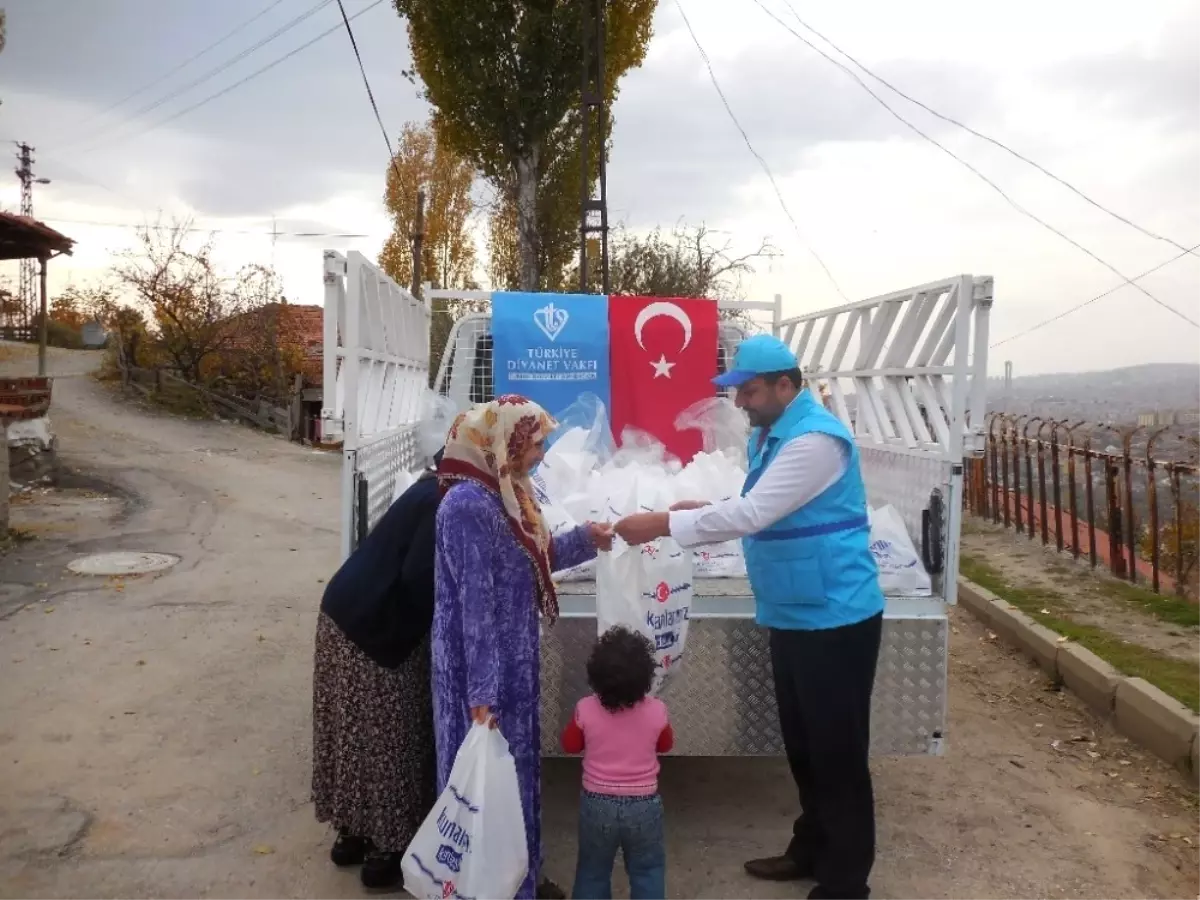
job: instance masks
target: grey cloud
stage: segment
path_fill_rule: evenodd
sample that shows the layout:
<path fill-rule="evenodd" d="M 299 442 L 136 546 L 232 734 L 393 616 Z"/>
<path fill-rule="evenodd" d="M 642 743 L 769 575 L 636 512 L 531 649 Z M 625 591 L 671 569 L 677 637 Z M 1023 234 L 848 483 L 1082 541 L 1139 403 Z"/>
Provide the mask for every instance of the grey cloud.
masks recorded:
<path fill-rule="evenodd" d="M 167 126 L 126 140 L 102 140 L 78 156 L 67 146 L 60 158 L 89 174 L 123 182 L 144 169 L 172 173 L 178 195 L 202 215 L 257 216 L 344 190 L 381 191 L 386 154 L 345 36 L 335 33 L 260 77 Z M 690 54 L 631 73 L 624 81 L 618 104 L 609 182 L 612 211 L 635 222 L 716 217 L 735 203 L 735 190 L 759 171 L 722 108 L 697 56 Z M 235 0 L 213 0 L 203 10 L 149 0 L 73 3 L 65 16 L 60 2 L 30 2 L 9 9 L 9 46 L 0 63 L 10 74 L 5 83 L 28 93 L 71 99 L 82 111 L 102 109 L 154 75 L 164 72 L 254 13 Z M 844 74 L 797 43 L 718 64 L 718 78 L 755 146 L 780 178 L 805 165 L 806 152 L 827 142 L 880 140 L 901 133 L 901 127 Z M 425 107 L 398 72 L 410 63 L 405 29 L 389 3 L 358 19 L 355 30 L 384 120 L 393 135 L 404 121 L 425 116 Z M 978 75 L 914 61 L 881 66 L 883 73 L 952 111 L 980 107 L 989 92 Z M 227 72 L 148 115 L 149 124 L 235 81 L 336 22 L 336 11 L 329 7 Z M 308 7 L 283 5 L 233 39 L 121 109 L 127 113 L 237 53 Z M 172 159 L 146 155 L 171 139 L 194 155 L 172 169 Z M 682 27 L 674 7 L 665 4 L 657 22 L 660 37 Z M 73 117 L 84 136 L 98 127 L 87 112 Z M 61 123 L 37 123 L 52 135 Z M 353 0 L 351 14 L 369 0 Z"/>
<path fill-rule="evenodd" d="M 200 14 L 195 6 L 146 0 L 111 0 L 105 4 L 76 2 L 64 16 L 61 2 L 29 2 L 9 6 L 9 45 L 0 59 L 6 89 L 71 105 L 75 113 L 67 122 L 51 121 L 28 106 L 22 121 L 47 153 L 93 178 L 121 184 L 149 170 L 174 171 L 175 193 L 202 216 L 265 216 L 293 204 L 317 201 L 340 191 L 382 191 L 387 153 L 345 32 L 336 32 L 246 84 L 159 129 L 142 129 L 233 83 L 339 22 L 336 6 L 328 7 L 226 71 L 137 120 L 106 129 L 94 116 L 140 84 L 173 67 L 255 13 L 237 0 L 211 0 Z M 410 63 L 404 25 L 388 2 L 355 20 L 355 33 L 385 125 L 394 139 L 404 121 L 424 117 L 427 110 L 398 72 Z M 118 110 L 126 115 L 206 72 L 267 35 L 312 4 L 283 4 L 240 34 Z M 185 158 L 176 161 L 146 154 L 167 144 L 179 149 Z M 350 15 L 370 5 L 368 0 L 347 0 Z M 67 145 L 60 139 L 73 123 L 80 126 Z M 203 155 L 189 161 L 188 152 Z"/>
<path fill-rule="evenodd" d="M 1048 74 L 1051 81 L 1098 103 L 1103 110 L 1127 119 L 1160 121 L 1171 129 L 1189 132 L 1200 131 L 1200 29 L 1200 8 L 1192 7 L 1187 14 L 1164 29 L 1159 45 L 1151 54 L 1135 49 L 1080 59 L 1054 67 Z"/>
<path fill-rule="evenodd" d="M 636 222 L 717 217 L 735 204 L 738 187 L 762 172 L 721 103 L 700 58 L 694 54 L 631 73 L 623 83 L 615 110 L 614 144 L 609 169 L 609 195 L 614 209 L 625 209 Z M 713 64 L 724 94 L 753 145 L 778 179 L 808 167 L 812 151 L 826 144 L 879 141 L 912 134 L 845 73 L 797 42 L 794 46 L 747 51 L 737 59 Z M 994 103 L 985 73 L 942 63 L 899 60 L 871 66 L 884 78 L 950 115 L 986 117 Z M 945 130 L 881 87 L 867 80 L 875 92 L 929 134 Z"/>

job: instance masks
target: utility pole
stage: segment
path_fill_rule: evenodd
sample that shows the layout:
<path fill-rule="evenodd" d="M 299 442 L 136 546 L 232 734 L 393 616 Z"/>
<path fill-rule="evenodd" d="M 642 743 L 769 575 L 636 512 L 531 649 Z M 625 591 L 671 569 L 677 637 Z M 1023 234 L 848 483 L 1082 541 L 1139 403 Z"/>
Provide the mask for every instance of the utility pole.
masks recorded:
<path fill-rule="evenodd" d="M 411 235 L 412 253 L 412 278 L 411 291 L 414 297 L 421 298 L 423 244 L 424 235 L 425 192 L 423 188 L 418 190 L 417 199 L 417 205 L 413 231 Z"/>
<path fill-rule="evenodd" d="M 608 245 L 608 220 L 606 183 L 605 140 L 606 132 L 604 47 L 605 43 L 604 14 L 606 0 L 578 0 L 583 6 L 581 121 L 581 206 L 580 229 L 580 291 L 586 293 L 588 289 L 588 244 L 590 235 L 599 235 L 602 293 L 610 294 L 610 275 Z M 595 143 L 598 165 L 595 172 L 589 164 Z M 598 196 L 593 196 L 592 187 L 593 179 L 597 184 Z"/>
<path fill-rule="evenodd" d="M 21 259 L 19 273 L 19 311 L 20 321 L 14 324 L 27 329 L 32 323 L 37 293 L 37 268 L 34 259 Z M 21 185 L 21 197 L 20 216 L 33 218 L 32 184 L 50 184 L 49 179 L 35 178 L 33 170 L 33 148 L 24 143 L 18 143 L 17 161 L 18 165 L 15 171 Z"/>

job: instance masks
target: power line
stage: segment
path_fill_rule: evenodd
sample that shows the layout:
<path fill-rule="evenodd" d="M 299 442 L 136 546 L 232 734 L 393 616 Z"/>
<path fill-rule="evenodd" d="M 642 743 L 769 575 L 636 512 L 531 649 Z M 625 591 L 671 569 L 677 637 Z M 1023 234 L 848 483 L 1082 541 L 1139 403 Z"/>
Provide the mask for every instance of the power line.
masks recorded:
<path fill-rule="evenodd" d="M 909 129 L 966 168 L 995 191 L 1013 208 L 1078 249 L 1131 285 L 1157 304 L 1200 330 L 1200 323 L 1160 299 L 1093 252 L 1018 203 L 997 184 L 978 169 L 906 119 L 866 84 L 858 74 L 814 44 L 796 31 L 763 4 L 762 0 L 753 0 L 764 12 L 808 47 L 845 72 L 894 117 Z"/>
<path fill-rule="evenodd" d="M 1113 218 L 1151 238 L 1168 243 L 1191 254 L 1195 248 L 1189 249 L 1179 242 L 1145 228 L 1102 204 L 1060 176 L 1049 170 L 1034 160 L 1011 148 L 1001 141 L 933 108 L 924 102 L 912 96 L 877 74 L 804 20 L 789 0 L 782 0 L 802 27 L 813 33 L 867 75 L 901 97 L 939 119 L 953 125 L 998 148 L 1039 171 L 1069 190 L 1086 202 Z"/>
<path fill-rule="evenodd" d="M 817 252 L 808 242 L 788 207 L 769 165 L 754 147 L 731 107 L 717 79 L 709 57 L 700 42 L 679 0 L 675 0 L 676 6 L 707 69 L 711 81 L 727 113 L 743 139 L 746 145 L 767 176 L 782 209 L 792 225 L 802 245 L 821 267 L 828 279 L 843 299 L 849 300 L 830 270 Z"/>
<path fill-rule="evenodd" d="M 391 166 L 398 179 L 401 177 L 395 159 L 389 137 L 371 88 L 353 31 L 342 0 L 337 0 L 345 28 L 350 40 L 352 47 L 370 103 L 387 148 Z"/>
<path fill-rule="evenodd" d="M 269 5 L 249 19 L 243 22 L 225 35 L 154 79 L 145 83 L 106 108 L 75 127 L 79 128 L 97 119 L 105 116 L 135 97 L 160 84 L 168 78 L 224 43 L 280 5 L 285 0 L 273 0 Z"/>
<path fill-rule="evenodd" d="M 119 138 L 123 140 L 142 135 L 157 129 L 186 115 L 229 93 L 287 60 L 343 27 L 339 24 L 322 32 L 311 39 L 238 81 L 171 115 L 138 131 Z M 382 4 L 385 0 L 375 0 L 370 4 L 349 17 L 351 21 Z"/>
<path fill-rule="evenodd" d="M 263 39 L 216 67 L 187 83 L 167 93 L 131 114 L 130 119 L 136 120 L 205 82 L 210 80 L 240 61 L 297 26 L 330 4 L 333 0 L 320 0 L 316 4 L 292 19 Z M 93 146 L 112 140 L 114 136 L 104 137 L 105 128 L 103 126 L 98 133 L 99 141 L 91 141 L 84 137 L 81 142 Z M 79 143 L 79 141 L 70 141 L 67 146 Z M 97 138 L 96 133 L 91 138 Z"/>
<path fill-rule="evenodd" d="M 76 179 L 100 188 L 105 191 L 112 194 L 120 199 L 128 201 L 130 198 L 113 188 L 50 154 L 43 153 L 55 166 L 64 169 L 73 174 Z"/>
<path fill-rule="evenodd" d="M 1003 344 L 1010 342 L 1034 332 L 1098 301 L 1125 287 L 1125 284 L 1120 284 L 1090 299 L 1068 309 L 1021 332 L 991 344 L 989 349 L 993 349 Z M 1200 245 L 1189 248 L 1183 248 L 1183 252 L 1136 276 L 1133 280 L 1139 280 L 1189 255 L 1194 254 Z"/>
<path fill-rule="evenodd" d="M 69 219 L 53 217 L 46 217 L 43 221 L 94 227 L 157 230 L 179 230 L 187 232 L 219 233 L 224 234 L 253 235 L 306 238 L 324 237 L 337 238 L 366 238 L 370 235 L 359 233 L 297 232 L 286 232 L 275 230 L 268 230 L 209 228 L 194 226 L 178 228 L 173 225 L 156 225 Z"/>

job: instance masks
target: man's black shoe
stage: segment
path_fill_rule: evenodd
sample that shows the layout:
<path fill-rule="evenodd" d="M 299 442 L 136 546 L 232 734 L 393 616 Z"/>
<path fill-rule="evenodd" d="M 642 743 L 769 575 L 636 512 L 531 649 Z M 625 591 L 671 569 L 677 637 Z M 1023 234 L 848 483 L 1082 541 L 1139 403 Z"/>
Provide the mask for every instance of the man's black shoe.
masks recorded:
<path fill-rule="evenodd" d="M 812 877 L 813 870 L 811 865 L 802 864 L 790 856 L 785 855 L 776 857 L 763 858 L 749 861 L 744 864 L 745 871 L 750 875 L 761 880 L 777 882 L 784 882 L 808 879 Z"/>
<path fill-rule="evenodd" d="M 544 879 L 536 886 L 536 894 L 537 900 L 566 900 L 566 894 L 564 890 L 555 883 L 548 879 Z"/>

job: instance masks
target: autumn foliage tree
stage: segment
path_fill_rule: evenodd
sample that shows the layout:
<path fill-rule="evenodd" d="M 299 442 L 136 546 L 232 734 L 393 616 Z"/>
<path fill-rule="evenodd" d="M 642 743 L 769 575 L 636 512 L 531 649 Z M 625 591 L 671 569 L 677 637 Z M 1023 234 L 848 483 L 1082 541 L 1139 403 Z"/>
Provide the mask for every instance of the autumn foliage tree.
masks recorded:
<path fill-rule="evenodd" d="M 1157 536 L 1159 569 L 1174 579 L 1178 573 L 1183 576 L 1179 582 L 1183 590 L 1194 589 L 1197 567 L 1200 562 L 1200 511 L 1193 496 L 1184 495 L 1179 498 L 1178 525 L 1174 519 L 1160 526 Z M 1156 537 L 1147 528 L 1140 539 L 1140 555 L 1147 560 L 1152 558 Z"/>
<path fill-rule="evenodd" d="M 239 272 L 232 287 L 239 311 L 223 324 L 229 335 L 226 345 L 213 356 L 210 368 L 213 382 L 244 398 L 284 403 L 290 395 L 294 378 L 302 370 L 305 350 L 295 322 L 295 307 L 287 303 L 280 275 L 267 266 L 253 264 L 245 267 Z"/>
<path fill-rule="evenodd" d="M 92 321 L 93 317 L 90 313 L 90 298 L 86 296 L 85 291 L 71 284 L 51 300 L 49 311 L 50 321 L 76 331 L 81 331 L 83 327 L 88 321 Z"/>
<path fill-rule="evenodd" d="M 413 236 L 419 191 L 425 191 L 422 252 L 422 280 L 442 288 L 475 289 L 476 246 L 470 229 L 474 208 L 471 191 L 476 178 L 473 165 L 441 139 L 431 124 L 409 123 L 403 128 L 393 165 L 388 167 L 384 201 L 393 222 L 393 229 L 379 257 L 379 263 L 386 273 L 401 285 L 411 285 L 413 266 Z M 471 301 L 439 299 L 432 303 L 430 362 L 436 367 L 455 321 L 480 305 Z"/>
<path fill-rule="evenodd" d="M 529 291 L 557 280 L 562 272 L 546 271 L 558 259 L 566 260 L 557 246 L 568 246 L 573 221 L 577 221 L 581 173 L 579 104 L 585 3 L 556 0 L 393 0 L 398 11 L 407 21 L 415 71 L 424 84 L 424 95 L 434 108 L 434 125 L 440 135 L 496 187 L 511 219 L 515 222 L 516 283 L 501 285 Z M 605 28 L 606 100 L 612 105 L 621 76 L 644 60 L 657 0 L 607 0 Z M 607 152 L 608 129 L 594 140 L 595 153 Z"/>
<path fill-rule="evenodd" d="M 122 285 L 132 292 L 150 314 L 156 345 L 184 377 L 195 383 L 203 382 L 205 364 L 232 343 L 233 333 L 226 321 L 247 308 L 243 298 L 219 271 L 213 259 L 212 237 L 196 242 L 191 239 L 192 229 L 188 221 L 178 221 L 168 226 L 144 226 L 137 231 L 136 248 L 124 253 L 114 268 L 114 274 Z"/>
<path fill-rule="evenodd" d="M 474 167 L 438 137 L 431 125 L 410 122 L 404 126 L 392 165 L 388 166 L 384 201 L 394 227 L 379 257 L 380 266 L 398 283 L 408 286 L 412 277 L 412 240 L 419 191 L 426 192 L 423 228 L 422 279 L 441 287 L 470 289 L 474 287 L 475 247 L 469 227 L 474 210 L 471 193 L 475 177 Z"/>

